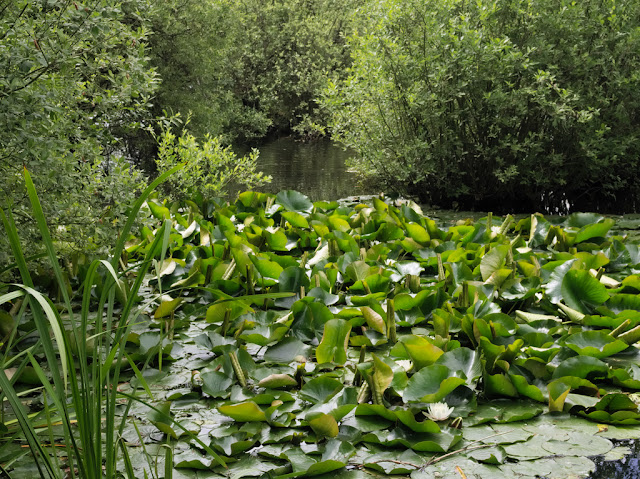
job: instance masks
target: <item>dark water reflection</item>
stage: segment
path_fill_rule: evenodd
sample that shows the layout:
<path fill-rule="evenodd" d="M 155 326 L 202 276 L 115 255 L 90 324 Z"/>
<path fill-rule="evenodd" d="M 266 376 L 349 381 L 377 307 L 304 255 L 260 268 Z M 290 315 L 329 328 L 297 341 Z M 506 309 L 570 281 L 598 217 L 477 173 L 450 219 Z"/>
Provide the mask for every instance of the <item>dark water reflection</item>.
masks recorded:
<path fill-rule="evenodd" d="M 258 168 L 265 173 L 272 176 L 272 182 L 259 190 L 270 193 L 277 193 L 283 190 L 291 189 L 299 191 L 309 197 L 312 201 L 325 200 L 333 200 L 357 194 L 367 194 L 358 184 L 358 176 L 348 171 L 345 165 L 345 161 L 350 154 L 337 145 L 328 140 L 320 140 L 308 143 L 299 142 L 289 138 L 281 138 L 259 147 L 260 154 Z"/>
<path fill-rule="evenodd" d="M 635 440 L 613 441 L 616 446 L 626 446 L 630 449 L 630 453 L 621 460 L 610 461 L 606 461 L 601 457 L 593 458 L 596 465 L 596 470 L 586 479 L 640 479 L 640 440 L 636 439 Z"/>

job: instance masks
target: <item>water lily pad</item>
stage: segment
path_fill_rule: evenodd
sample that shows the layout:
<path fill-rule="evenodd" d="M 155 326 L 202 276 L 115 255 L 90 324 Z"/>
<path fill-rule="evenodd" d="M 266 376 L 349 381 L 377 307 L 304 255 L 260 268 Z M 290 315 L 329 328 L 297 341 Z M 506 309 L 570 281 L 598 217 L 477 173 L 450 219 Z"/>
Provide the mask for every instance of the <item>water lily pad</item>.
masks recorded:
<path fill-rule="evenodd" d="M 443 355 L 443 351 L 422 336 L 410 335 L 402 338 L 400 343 L 405 347 L 407 354 L 412 361 L 414 366 L 414 370 L 418 371 L 424 367 L 434 363 Z"/>
<path fill-rule="evenodd" d="M 218 407 L 219 412 L 230 417 L 236 421 L 241 422 L 266 421 L 266 417 L 264 413 L 254 401 L 248 401 L 243 403 L 232 405 L 224 405 Z"/>
<path fill-rule="evenodd" d="M 286 210 L 301 213 L 310 213 L 313 209 L 313 204 L 308 197 L 294 190 L 280 191 L 276 196 L 276 203 L 282 205 Z"/>
<path fill-rule="evenodd" d="M 606 287 L 595 278 L 587 271 L 578 270 L 569 270 L 562 280 L 561 291 L 562 296 L 567 305 L 572 308 L 583 313 L 589 313 L 590 307 L 602 304 L 608 300 L 610 296 L 606 289 Z"/>
<path fill-rule="evenodd" d="M 451 371 L 445 366 L 437 364 L 424 367 L 410 378 L 406 388 L 402 393 L 404 400 L 409 402 L 418 401 L 431 403 L 440 401 L 459 386 L 465 384 L 465 379 L 451 376 Z"/>
<path fill-rule="evenodd" d="M 317 436 L 322 437 L 334 438 L 338 435 L 339 429 L 338 425 L 334 417 L 328 414 L 322 413 L 315 418 L 308 421 L 309 425 Z"/>
<path fill-rule="evenodd" d="M 479 356 L 477 352 L 468 348 L 462 347 L 446 352 L 437 358 L 436 363 L 447 367 L 458 376 L 464 377 L 467 381 L 467 385 L 473 386 L 477 380 L 482 374 L 482 369 Z"/>
<path fill-rule="evenodd" d="M 587 355 L 569 358 L 560 363 L 554 372 L 552 378 L 557 378 L 565 376 L 574 376 L 585 379 L 591 379 L 598 377 L 606 377 L 609 369 L 606 363 L 592 356 L 585 356 Z"/>
<path fill-rule="evenodd" d="M 259 382 L 258 386 L 262 387 L 275 389 L 284 388 L 288 388 L 297 386 L 297 382 L 294 378 L 287 374 L 271 374 Z"/>
<path fill-rule="evenodd" d="M 340 364 L 344 364 L 347 359 L 346 354 L 351 326 L 349 322 L 339 318 L 335 318 L 326 322 L 324 326 L 324 332 L 322 340 L 316 350 L 316 356 L 318 363 L 334 362 Z"/>
<path fill-rule="evenodd" d="M 629 346 L 624 342 L 614 338 L 604 331 L 583 331 L 572 335 L 565 340 L 566 347 L 567 346 L 581 355 L 594 357 L 599 359 L 614 355 L 626 349 Z"/>
<path fill-rule="evenodd" d="M 208 394 L 212 397 L 216 397 L 225 398 L 229 396 L 230 392 L 230 386 L 234 383 L 234 379 L 218 371 L 206 371 L 201 374 L 201 378 L 203 382 L 202 387 L 202 391 Z"/>
<path fill-rule="evenodd" d="M 371 308 L 366 306 L 360 308 L 363 315 L 368 325 L 372 328 L 379 333 L 384 334 L 386 330 L 386 326 L 385 321 L 380 314 L 379 314 Z"/>
<path fill-rule="evenodd" d="M 570 438 L 566 441 L 560 441 L 552 439 L 548 441 L 541 447 L 548 452 L 548 455 L 585 456 L 598 455 L 605 454 L 613 448 L 613 444 L 608 439 L 597 436 L 577 432 L 570 435 Z"/>
<path fill-rule="evenodd" d="M 281 216 L 293 226 L 299 228 L 309 228 L 309 224 L 306 218 L 300 214 L 294 211 L 281 212 Z"/>
<path fill-rule="evenodd" d="M 304 399 L 313 403 L 322 403 L 334 396 L 343 389 L 343 384 L 338 380 L 325 376 L 320 376 L 312 379 L 305 383 L 300 392 L 300 396 Z"/>

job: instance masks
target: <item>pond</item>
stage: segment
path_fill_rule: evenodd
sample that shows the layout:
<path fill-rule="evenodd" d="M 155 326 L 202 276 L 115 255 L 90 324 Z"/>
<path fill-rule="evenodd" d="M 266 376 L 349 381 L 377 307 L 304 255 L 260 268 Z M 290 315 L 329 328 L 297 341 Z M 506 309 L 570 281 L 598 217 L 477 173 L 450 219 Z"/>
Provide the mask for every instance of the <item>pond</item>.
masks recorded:
<path fill-rule="evenodd" d="M 271 193 L 276 193 L 283 190 L 294 190 L 302 192 L 313 201 L 343 198 L 349 196 L 369 193 L 358 185 L 358 176 L 354 173 L 349 171 L 345 163 L 351 154 L 335 143 L 325 139 L 306 143 L 289 138 L 279 138 L 258 148 L 260 152 L 259 163 L 259 169 L 272 177 L 272 182 L 260 190 Z"/>
<path fill-rule="evenodd" d="M 348 170 L 345 162 L 351 154 L 329 140 L 323 140 L 307 143 L 296 141 L 291 138 L 280 138 L 259 147 L 260 153 L 259 165 L 261 170 L 272 176 L 272 182 L 261 189 L 266 192 L 275 193 L 284 190 L 294 190 L 302 192 L 313 200 L 333 200 L 350 196 L 377 194 L 377 191 L 368 190 L 359 183 L 357 174 Z M 619 459 L 595 457 L 596 469 L 589 475 L 589 479 L 607 479 L 612 477 L 629 479 L 640 478 L 640 440 L 620 441 L 619 445 L 628 447 L 628 453 Z M 480 212 L 459 212 L 447 210 L 437 210 L 424 206 L 424 213 L 442 224 L 454 224 L 458 220 L 469 218 L 477 219 L 487 214 Z M 640 219 L 638 215 L 615 216 L 619 234 L 626 234 L 635 239 L 638 235 L 638 224 Z"/>

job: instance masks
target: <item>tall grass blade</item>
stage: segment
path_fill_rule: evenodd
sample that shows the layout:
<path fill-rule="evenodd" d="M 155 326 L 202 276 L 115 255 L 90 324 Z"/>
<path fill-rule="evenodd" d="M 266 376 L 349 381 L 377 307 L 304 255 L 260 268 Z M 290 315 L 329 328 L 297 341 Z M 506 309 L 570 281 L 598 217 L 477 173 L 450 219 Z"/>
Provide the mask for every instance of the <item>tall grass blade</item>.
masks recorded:
<path fill-rule="evenodd" d="M 29 446 L 34 457 L 40 476 L 46 478 L 45 469 L 49 477 L 53 478 L 58 477 L 56 469 L 47 453 L 42 446 L 32 426 L 29 418 L 20 400 L 2 368 L 0 368 L 0 387 L 12 408 Z M 42 463 L 44 463 L 44 471 Z"/>
<path fill-rule="evenodd" d="M 63 381 L 65 393 L 67 392 L 68 374 L 67 351 L 68 342 L 65 338 L 65 334 L 59 316 L 50 302 L 50 300 L 31 287 L 16 284 L 15 286 L 22 289 L 38 302 L 47 319 L 53 333 L 58 346 L 59 353 L 61 357 L 61 364 L 63 377 Z M 43 327 L 39 328 L 41 336 L 48 333 L 47 325 L 42 325 Z M 50 356 L 48 355 L 46 359 L 55 358 L 55 354 L 52 350 Z"/>
<path fill-rule="evenodd" d="M 62 421 L 71 477 L 77 475 L 83 478 L 104 478 L 103 460 L 108 477 L 115 477 L 118 444 L 115 426 L 117 392 L 113 386 L 118 383 L 126 339 L 132 326 L 131 320 L 140 314 L 131 315 L 137 295 L 159 242 L 166 236 L 166 226 L 156 238 L 151 252 L 139 266 L 134 284 L 127 293 L 124 306 L 119 317 L 114 314 L 115 288 L 119 285 L 118 263 L 140 207 L 155 188 L 184 165 L 178 165 L 152 182 L 134 204 L 114 249 L 111 261 L 100 261 L 92 263 L 85 279 L 80 324 L 75 321 L 67 286 L 35 187 L 28 171 L 24 170 L 25 183 L 36 222 L 59 289 L 69 315 L 73 338 L 76 344 L 79 370 L 76 376 L 69 336 L 63 326 L 62 320 L 50 300 L 36 290 L 25 259 L 11 211 L 5 212 L 0 209 L 0 216 L 16 261 L 10 268 L 17 267 L 23 282 L 14 286 L 18 289 L 0 296 L 0 304 L 25 296 L 22 312 L 29 306 L 40 338 L 36 348 L 27 350 L 28 357 Z M 60 477 L 62 473 L 55 465 L 48 451 L 39 443 L 34 424 L 21 403 L 12 383 L 0 367 L 0 388 L 14 411 L 16 419 L 32 450 L 41 477 Z M 107 279 L 99 299 L 95 324 L 90 324 L 89 314 L 92 306 L 91 290 L 96 283 L 98 269 L 101 265 L 108 271 Z M 76 419 L 80 446 L 73 435 L 66 395 L 70 389 Z M 86 333 L 93 326 L 97 346 L 90 357 L 86 342 Z M 43 351 L 53 382 L 47 380 L 42 368 L 34 356 Z M 106 444 L 102 434 L 102 406 L 106 404 Z M 43 414 L 50 420 L 52 409 L 47 405 Z M 124 443 L 120 440 L 125 459 L 129 459 Z M 126 412 L 118 430 L 123 431 L 126 420 Z M 57 352 L 50 335 L 51 331 L 58 347 Z M 108 355 L 104 364 L 104 351 Z M 62 390 L 66 396 L 59 396 Z M 138 369 L 137 375 L 143 377 Z"/>
<path fill-rule="evenodd" d="M 118 438 L 118 443 L 121 449 L 122 453 L 125 472 L 127 478 L 132 479 L 136 477 L 126 444 L 122 438 Z"/>
<path fill-rule="evenodd" d="M 13 254 L 23 283 L 29 286 L 33 287 L 34 285 L 29 272 L 25 258 L 23 254 L 16 226 L 10 210 L 8 211 L 8 215 L 5 215 L 4 211 L 0 208 L 0 214 L 10 245 Z"/>
<path fill-rule="evenodd" d="M 59 289 L 63 297 L 69 316 L 73 325 L 73 312 L 71 306 L 70 300 L 62 271 L 59 265 L 59 260 L 56 253 L 42 208 L 29 172 L 24 167 L 24 176 L 27 190 L 34 215 L 45 247 L 55 276 L 58 283 Z"/>
<path fill-rule="evenodd" d="M 14 291 L 0 296 L 0 304 L 4 304 L 5 303 L 13 300 L 25 295 L 25 291 Z"/>
<path fill-rule="evenodd" d="M 159 262 L 160 268 L 161 268 L 163 264 L 169 244 L 170 237 L 171 233 L 171 225 L 169 220 L 165 220 L 164 224 L 170 223 L 164 230 L 163 240 L 162 244 L 160 257 Z M 162 294 L 162 282 L 160 276 L 160 269 L 157 271 L 157 277 L 158 283 L 159 293 Z"/>
<path fill-rule="evenodd" d="M 165 453 L 165 464 L 164 479 L 173 479 L 173 450 L 169 443 L 163 446 L 166 448 Z"/>
<path fill-rule="evenodd" d="M 135 221 L 138 211 L 149 195 L 155 188 L 171 176 L 175 172 L 184 167 L 184 164 L 179 164 L 173 168 L 158 177 L 145 189 L 133 206 L 127 220 L 114 249 L 111 263 L 114 268 L 117 268 L 117 265 L 130 231 Z"/>

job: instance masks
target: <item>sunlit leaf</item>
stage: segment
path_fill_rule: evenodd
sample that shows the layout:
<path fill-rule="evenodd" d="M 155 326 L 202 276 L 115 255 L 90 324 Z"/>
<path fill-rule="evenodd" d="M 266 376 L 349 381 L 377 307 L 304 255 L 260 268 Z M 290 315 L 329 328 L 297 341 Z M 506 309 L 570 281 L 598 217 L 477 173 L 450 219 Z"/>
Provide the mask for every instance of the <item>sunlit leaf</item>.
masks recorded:
<path fill-rule="evenodd" d="M 334 318 L 326 322 L 324 326 L 324 332 L 322 340 L 316 349 L 316 358 L 319 363 L 334 362 L 339 364 L 343 364 L 348 360 L 346 356 L 351 325 L 349 322 L 339 318 Z"/>
<path fill-rule="evenodd" d="M 218 407 L 219 412 L 239 422 L 243 422 L 266 421 L 266 417 L 264 413 L 254 401 L 248 401 L 243 403 L 232 405 L 224 405 Z"/>

